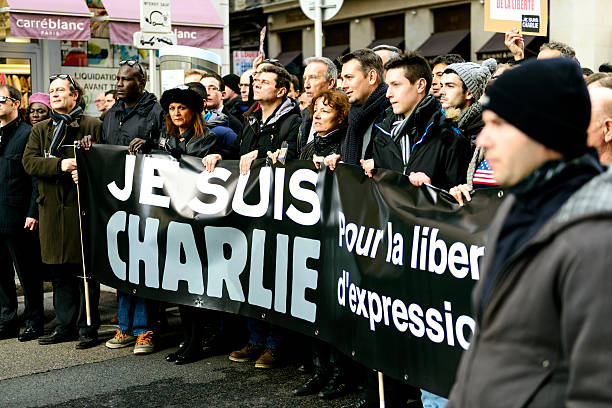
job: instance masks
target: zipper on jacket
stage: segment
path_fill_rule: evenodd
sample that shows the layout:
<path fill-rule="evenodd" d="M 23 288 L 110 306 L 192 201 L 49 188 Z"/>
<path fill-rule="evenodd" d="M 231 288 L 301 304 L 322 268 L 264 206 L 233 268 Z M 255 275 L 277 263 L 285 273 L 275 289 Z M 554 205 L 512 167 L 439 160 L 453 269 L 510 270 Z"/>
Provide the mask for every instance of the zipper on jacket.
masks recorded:
<path fill-rule="evenodd" d="M 489 293 L 488 299 L 486 299 L 486 304 L 481 307 L 482 302 L 483 301 L 479 300 L 480 304 L 477 307 L 476 316 L 479 324 L 482 326 L 482 318 L 484 318 L 484 307 L 491 304 L 495 293 L 508 276 L 508 271 L 510 267 L 514 264 L 517 259 L 534 246 L 541 244 L 539 243 L 528 243 L 516 253 L 509 258 L 503 263 L 501 268 L 498 274 L 498 277 L 495 282 Z"/>

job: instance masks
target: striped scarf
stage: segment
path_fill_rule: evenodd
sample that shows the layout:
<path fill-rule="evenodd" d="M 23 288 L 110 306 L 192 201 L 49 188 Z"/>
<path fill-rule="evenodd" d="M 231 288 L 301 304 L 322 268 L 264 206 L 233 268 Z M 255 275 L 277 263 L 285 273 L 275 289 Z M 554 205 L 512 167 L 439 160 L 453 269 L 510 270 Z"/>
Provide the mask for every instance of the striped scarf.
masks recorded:
<path fill-rule="evenodd" d="M 61 114 L 51 109 L 50 116 L 54 125 L 53 133 L 50 148 L 50 154 L 54 156 L 58 157 L 59 150 L 66 137 L 66 131 L 67 125 L 78 119 L 82 116 L 83 112 L 82 108 L 78 105 L 68 114 Z"/>

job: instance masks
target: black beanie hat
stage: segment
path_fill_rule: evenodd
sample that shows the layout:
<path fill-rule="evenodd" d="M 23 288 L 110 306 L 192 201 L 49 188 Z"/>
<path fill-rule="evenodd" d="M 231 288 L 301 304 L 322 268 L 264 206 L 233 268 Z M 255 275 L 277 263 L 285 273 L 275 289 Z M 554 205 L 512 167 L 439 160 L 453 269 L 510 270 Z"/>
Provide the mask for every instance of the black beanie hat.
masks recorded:
<path fill-rule="evenodd" d="M 190 108 L 194 112 L 202 112 L 204 108 L 203 100 L 200 95 L 185 85 L 180 85 L 180 86 L 166 90 L 161 97 L 160 103 L 164 111 L 168 113 L 170 103 L 180 103 L 185 105 Z"/>
<path fill-rule="evenodd" d="M 228 87 L 234 91 L 235 93 L 240 94 L 240 90 L 239 85 L 240 78 L 238 75 L 234 74 L 228 74 L 222 78 L 224 83 L 226 87 Z"/>
<path fill-rule="evenodd" d="M 529 61 L 512 70 L 506 72 L 489 87 L 482 108 L 492 111 L 536 141 L 562 154 L 569 159 L 580 156 L 586 151 L 587 129 L 590 122 L 591 110 L 590 99 L 580 66 L 572 59 L 566 58 L 549 59 Z"/>

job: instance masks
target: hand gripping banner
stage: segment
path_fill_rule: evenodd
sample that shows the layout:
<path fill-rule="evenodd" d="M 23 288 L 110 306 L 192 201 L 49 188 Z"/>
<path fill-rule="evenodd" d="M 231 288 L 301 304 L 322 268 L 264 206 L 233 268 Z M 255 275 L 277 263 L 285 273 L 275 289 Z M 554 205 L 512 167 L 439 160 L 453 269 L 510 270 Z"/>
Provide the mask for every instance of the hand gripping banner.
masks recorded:
<path fill-rule="evenodd" d="M 249 175 L 240 176 L 237 161 L 221 161 L 213 173 L 206 172 L 198 158 L 183 156 L 179 161 L 165 154 L 129 155 L 125 147 L 97 145 L 88 151 L 79 148 L 77 155 L 82 206 L 84 248 L 88 273 L 94 279 L 124 292 L 161 301 L 230 312 L 263 320 L 326 341 L 358 362 L 400 380 L 445 396 L 454 382 L 456 366 L 476 326 L 470 311 L 470 291 L 480 276 L 478 261 L 485 253 L 484 233 L 504 195 L 497 189 L 480 190 L 466 208 L 459 207 L 451 197 L 430 187 L 413 187 L 405 176 L 391 171 L 380 171 L 370 180 L 358 166 L 340 166 L 334 171 L 316 169 L 311 161 L 289 161 L 286 166 L 269 166 L 262 160 L 255 162 Z"/>

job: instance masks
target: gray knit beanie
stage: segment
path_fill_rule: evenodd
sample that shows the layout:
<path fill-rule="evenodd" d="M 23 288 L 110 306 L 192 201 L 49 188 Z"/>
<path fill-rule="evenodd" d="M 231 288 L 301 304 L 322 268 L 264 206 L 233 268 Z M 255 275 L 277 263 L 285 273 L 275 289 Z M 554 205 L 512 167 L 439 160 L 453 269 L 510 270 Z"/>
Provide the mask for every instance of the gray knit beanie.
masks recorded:
<path fill-rule="evenodd" d="M 473 94 L 476 103 L 479 100 L 483 92 L 488 81 L 496 70 L 497 68 L 497 63 L 495 59 L 491 58 L 486 60 L 480 65 L 472 62 L 458 63 L 451 64 L 445 69 L 444 73 L 455 73 L 461 78 L 467 89 Z"/>

